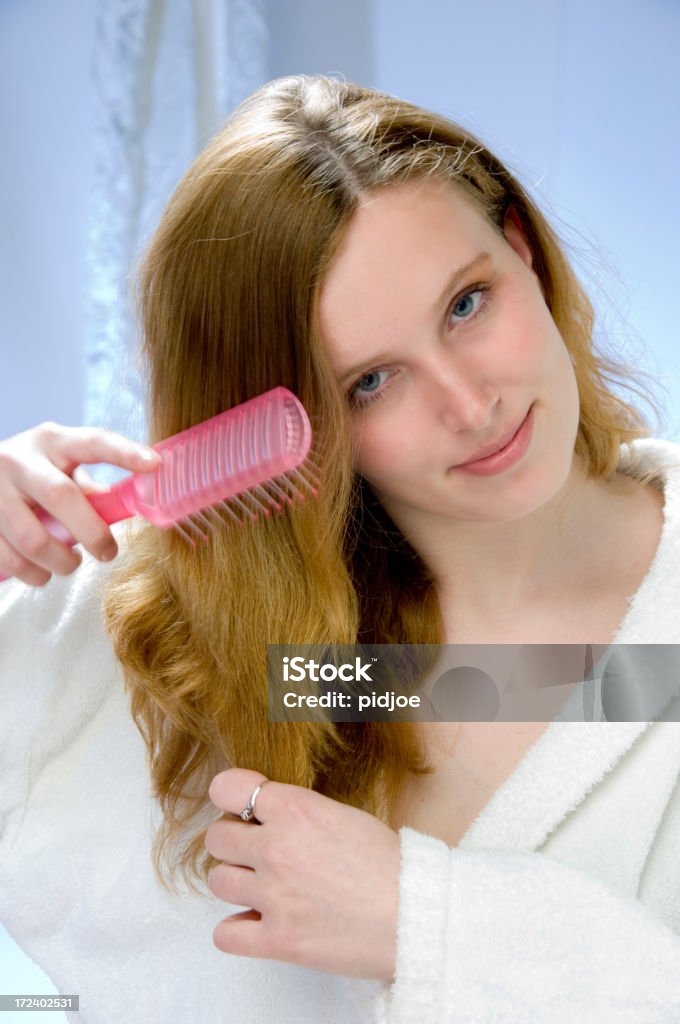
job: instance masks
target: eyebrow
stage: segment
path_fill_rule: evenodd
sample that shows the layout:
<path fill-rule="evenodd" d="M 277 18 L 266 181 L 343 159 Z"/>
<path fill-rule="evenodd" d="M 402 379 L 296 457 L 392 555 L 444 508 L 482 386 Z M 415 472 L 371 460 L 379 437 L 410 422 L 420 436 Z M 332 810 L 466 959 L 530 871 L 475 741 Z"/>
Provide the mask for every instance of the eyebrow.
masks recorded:
<path fill-rule="evenodd" d="M 484 251 L 463 266 L 456 269 L 446 283 L 438 299 L 434 305 L 432 311 L 434 315 L 438 314 L 451 295 L 459 285 L 463 279 L 476 269 L 491 259 L 490 253 Z M 344 371 L 339 378 L 340 385 L 344 383 L 375 365 L 392 357 L 388 354 L 379 352 L 358 364 Z"/>

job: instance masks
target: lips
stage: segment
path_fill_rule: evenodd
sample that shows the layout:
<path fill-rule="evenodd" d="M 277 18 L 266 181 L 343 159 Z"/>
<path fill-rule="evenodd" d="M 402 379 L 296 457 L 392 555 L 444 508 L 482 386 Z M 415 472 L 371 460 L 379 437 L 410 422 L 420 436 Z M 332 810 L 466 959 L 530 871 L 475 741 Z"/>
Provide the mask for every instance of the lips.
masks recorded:
<path fill-rule="evenodd" d="M 518 432 L 528 416 L 528 410 L 521 421 L 504 433 L 498 441 L 490 444 L 479 449 L 472 458 L 457 465 L 461 466 L 465 466 L 481 460 L 499 452 L 509 444 Z"/>

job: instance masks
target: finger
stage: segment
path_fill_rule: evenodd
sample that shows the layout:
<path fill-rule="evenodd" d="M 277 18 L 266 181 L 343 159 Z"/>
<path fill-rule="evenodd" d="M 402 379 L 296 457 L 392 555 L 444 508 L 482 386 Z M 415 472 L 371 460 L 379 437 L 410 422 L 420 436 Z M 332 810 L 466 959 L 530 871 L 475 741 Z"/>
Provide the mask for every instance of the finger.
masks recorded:
<path fill-rule="evenodd" d="M 265 952 L 265 939 L 264 926 L 260 914 L 252 909 L 228 917 L 219 923 L 213 931 L 213 943 L 221 951 L 232 955 L 262 958 L 273 958 Z"/>
<path fill-rule="evenodd" d="M 243 906 L 255 909 L 258 902 L 257 887 L 257 880 L 253 869 L 227 864 L 220 864 L 212 869 L 209 879 L 209 888 L 216 897 L 234 905 Z"/>
<path fill-rule="evenodd" d="M 41 433 L 51 460 L 62 470 L 69 473 L 78 465 L 82 463 L 88 464 L 107 463 L 134 471 L 149 471 L 155 469 L 162 460 L 158 452 L 146 445 L 140 444 L 114 432 L 101 428 L 79 427 L 65 427 L 49 423 L 41 426 Z"/>
<path fill-rule="evenodd" d="M 244 823 L 240 821 L 226 821 L 222 820 L 211 824 L 206 831 L 204 842 L 206 848 L 211 855 L 217 859 L 235 866 L 255 868 L 255 843 L 260 837 L 260 830 L 250 828 Z"/>
<path fill-rule="evenodd" d="M 260 823 L 264 820 L 266 801 L 264 796 L 267 789 L 271 787 L 271 781 L 260 773 L 246 769 L 232 768 L 220 773 L 213 778 L 209 788 L 209 796 L 212 802 L 219 808 L 232 814 L 239 815 L 245 810 L 257 788 L 262 787 L 255 797 L 256 806 L 253 813 Z"/>
<path fill-rule="evenodd" d="M 84 466 L 79 465 L 70 473 L 71 477 L 81 490 L 87 495 L 94 493 L 104 493 L 110 489 L 109 485 L 97 481 L 85 470 Z"/>
<path fill-rule="evenodd" d="M 5 578 L 15 578 L 29 585 L 39 587 L 44 586 L 52 577 L 51 573 L 41 568 L 23 557 L 0 536 L 0 581 Z"/>
<path fill-rule="evenodd" d="M 61 472 L 47 460 L 41 460 L 37 469 L 33 466 L 25 472 L 23 484 L 27 495 L 66 527 L 72 537 L 95 557 L 101 560 L 109 560 L 116 555 L 118 548 L 110 528 L 97 514 L 77 483 Z M 63 575 L 77 567 L 72 561 L 67 546 L 55 540 L 43 525 L 39 524 L 43 541 L 46 533 L 50 540 L 43 559 L 33 559 L 49 570 Z M 7 539 L 22 553 L 31 556 L 31 550 L 17 542 L 14 523 L 8 521 L 7 509 L 4 511 L 2 528 Z M 30 539 L 38 543 L 38 537 L 32 535 Z M 27 522 L 22 517 L 22 521 L 28 530 Z"/>
<path fill-rule="evenodd" d="M 63 576 L 68 575 L 81 565 L 82 555 L 54 538 L 16 492 L 5 498 L 0 519 L 0 532 L 4 546 L 3 571 L 35 585 L 35 580 L 43 577 L 45 571 Z M 36 578 L 35 571 L 37 567 L 40 571 Z"/>

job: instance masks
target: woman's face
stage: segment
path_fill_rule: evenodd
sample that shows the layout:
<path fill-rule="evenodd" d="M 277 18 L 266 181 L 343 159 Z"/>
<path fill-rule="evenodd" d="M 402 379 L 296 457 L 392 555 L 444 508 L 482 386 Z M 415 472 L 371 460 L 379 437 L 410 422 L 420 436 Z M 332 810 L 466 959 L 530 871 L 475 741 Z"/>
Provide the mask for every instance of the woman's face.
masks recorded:
<path fill-rule="evenodd" d="M 357 467 L 399 527 L 406 531 L 432 517 L 477 522 L 508 522 L 533 512 L 557 493 L 570 476 L 579 416 L 579 403 L 572 362 L 543 298 L 528 245 L 518 225 L 508 217 L 502 237 L 455 187 L 431 180 L 388 187 L 370 196 L 357 210 L 323 282 L 320 297 L 320 325 L 331 361 L 350 403 Z M 463 468 L 463 464 L 499 445 L 521 428 L 518 436 L 497 460 Z"/>

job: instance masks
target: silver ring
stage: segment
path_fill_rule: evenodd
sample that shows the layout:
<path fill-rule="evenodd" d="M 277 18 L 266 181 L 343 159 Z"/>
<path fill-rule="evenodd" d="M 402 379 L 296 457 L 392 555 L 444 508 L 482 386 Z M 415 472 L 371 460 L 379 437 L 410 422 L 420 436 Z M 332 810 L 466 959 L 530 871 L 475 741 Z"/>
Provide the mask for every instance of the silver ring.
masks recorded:
<path fill-rule="evenodd" d="M 263 782 L 258 785 L 251 795 L 245 808 L 240 813 L 240 818 L 246 822 L 253 822 L 260 825 L 261 823 L 254 813 L 255 800 L 263 786 L 268 780 L 264 779 Z"/>

